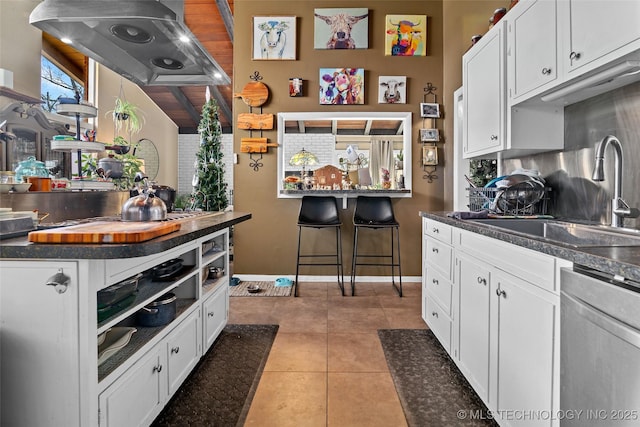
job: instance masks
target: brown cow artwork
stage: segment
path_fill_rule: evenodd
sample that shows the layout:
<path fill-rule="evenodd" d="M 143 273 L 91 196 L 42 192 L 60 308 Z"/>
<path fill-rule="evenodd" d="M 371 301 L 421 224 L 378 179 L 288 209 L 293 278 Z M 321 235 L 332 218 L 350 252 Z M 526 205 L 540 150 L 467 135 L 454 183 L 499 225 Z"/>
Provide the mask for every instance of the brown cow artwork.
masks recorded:
<path fill-rule="evenodd" d="M 314 9 L 315 22 L 314 37 L 314 49 L 364 49 L 368 48 L 368 9 L 364 8 L 330 9 Z"/>

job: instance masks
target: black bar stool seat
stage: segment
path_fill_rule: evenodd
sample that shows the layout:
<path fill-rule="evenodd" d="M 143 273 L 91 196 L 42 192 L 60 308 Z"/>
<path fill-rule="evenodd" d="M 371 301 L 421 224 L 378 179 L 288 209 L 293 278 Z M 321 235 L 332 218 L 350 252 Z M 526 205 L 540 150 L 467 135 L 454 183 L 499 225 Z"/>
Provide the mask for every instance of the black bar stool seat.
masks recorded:
<path fill-rule="evenodd" d="M 390 197 L 358 196 L 356 200 L 356 205 L 353 218 L 354 232 L 353 251 L 351 277 L 351 285 L 352 295 L 355 295 L 355 282 L 357 266 L 391 266 L 391 272 L 392 284 L 401 298 L 402 296 L 402 278 L 400 256 L 400 243 L 399 224 L 395 217 Z M 377 230 L 386 229 L 390 230 L 390 251 L 382 254 L 364 254 L 358 253 L 358 237 L 360 229 L 370 229 Z M 383 262 L 365 262 L 366 259 L 377 258 Z M 397 266 L 399 281 L 397 285 L 395 281 L 395 269 Z M 396 246 L 394 249 L 394 239 Z"/>
<path fill-rule="evenodd" d="M 298 240 L 296 275 L 294 286 L 294 296 L 298 297 L 298 279 L 300 266 L 336 266 L 338 286 L 344 296 L 344 280 L 342 259 L 341 228 L 342 223 L 339 217 L 337 199 L 333 196 L 303 196 L 297 223 L 299 229 Z M 303 228 L 316 229 L 331 228 L 334 227 L 336 234 L 336 249 L 334 253 L 320 253 L 318 254 L 312 253 L 301 254 L 301 237 Z M 308 258 L 322 258 L 318 261 L 310 262 L 302 262 L 300 261 Z M 335 257 L 335 260 L 331 262 L 328 260 Z"/>

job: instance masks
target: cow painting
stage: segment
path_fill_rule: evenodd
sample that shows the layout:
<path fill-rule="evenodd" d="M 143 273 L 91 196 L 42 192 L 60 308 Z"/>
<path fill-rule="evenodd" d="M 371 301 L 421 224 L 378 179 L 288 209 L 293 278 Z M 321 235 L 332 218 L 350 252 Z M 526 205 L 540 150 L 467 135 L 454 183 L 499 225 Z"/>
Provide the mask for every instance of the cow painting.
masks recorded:
<path fill-rule="evenodd" d="M 379 94 L 378 101 L 379 103 L 394 104 L 402 104 L 406 103 L 406 76 L 379 76 Z"/>
<path fill-rule="evenodd" d="M 316 30 L 314 34 L 314 47 L 317 49 L 345 49 L 368 48 L 368 30 L 367 25 L 363 24 L 356 26 L 360 21 L 368 19 L 368 9 L 316 9 L 314 15 L 316 18 Z"/>
<path fill-rule="evenodd" d="M 386 54 L 393 56 L 422 56 L 426 54 L 426 50 L 424 34 L 424 29 L 426 20 L 426 16 L 412 16 L 407 17 L 393 16 L 387 16 L 386 47 Z"/>
<path fill-rule="evenodd" d="M 254 18 L 254 54 L 253 59 L 277 60 L 288 59 L 295 59 L 295 17 L 265 17 L 261 18 Z"/>
<path fill-rule="evenodd" d="M 343 105 L 364 104 L 364 69 L 354 68 L 348 68 L 328 69 L 320 68 L 320 104 L 327 105 Z"/>

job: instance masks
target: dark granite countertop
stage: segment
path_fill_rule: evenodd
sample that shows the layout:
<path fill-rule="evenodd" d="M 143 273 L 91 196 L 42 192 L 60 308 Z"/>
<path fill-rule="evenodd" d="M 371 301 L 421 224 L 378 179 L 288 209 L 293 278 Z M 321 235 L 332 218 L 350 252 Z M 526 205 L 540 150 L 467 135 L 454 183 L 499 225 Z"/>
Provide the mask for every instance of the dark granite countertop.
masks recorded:
<path fill-rule="evenodd" d="M 47 244 L 29 242 L 26 236 L 7 240 L 0 241 L 0 258 L 5 259 L 112 259 L 138 257 L 156 254 L 178 246 L 182 244 L 250 219 L 252 214 L 232 211 L 228 212 L 207 214 L 180 220 L 181 227 L 178 231 L 143 242 L 132 244 Z"/>
<path fill-rule="evenodd" d="M 460 220 L 446 216 L 448 212 L 426 212 L 420 211 L 420 216 L 438 221 L 452 226 L 474 232 L 523 247 L 571 261 L 571 262 L 611 274 L 616 274 L 635 281 L 640 281 L 640 247 L 588 247 L 578 248 L 533 237 L 529 237 L 503 229 L 488 226 L 469 220 Z"/>

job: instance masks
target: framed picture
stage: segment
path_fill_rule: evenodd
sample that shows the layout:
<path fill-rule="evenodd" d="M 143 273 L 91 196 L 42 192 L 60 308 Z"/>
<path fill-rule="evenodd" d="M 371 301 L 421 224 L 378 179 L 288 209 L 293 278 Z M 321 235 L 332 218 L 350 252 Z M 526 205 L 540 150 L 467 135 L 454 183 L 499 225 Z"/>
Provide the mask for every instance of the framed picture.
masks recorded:
<path fill-rule="evenodd" d="M 385 104 L 406 104 L 406 76 L 379 76 L 378 103 Z"/>
<path fill-rule="evenodd" d="M 253 39 L 252 60 L 296 60 L 296 16 L 267 16 L 265 17 L 253 17 Z"/>
<path fill-rule="evenodd" d="M 438 161 L 437 148 L 434 144 L 434 146 L 424 146 L 423 149 L 423 165 L 428 166 L 434 166 L 438 165 Z"/>
<path fill-rule="evenodd" d="M 368 9 L 364 8 L 316 8 L 314 11 L 314 49 L 368 49 Z"/>
<path fill-rule="evenodd" d="M 387 15 L 385 21 L 385 56 L 426 56 L 426 43 L 427 15 Z"/>
<path fill-rule="evenodd" d="M 420 138 L 421 142 L 436 142 L 440 140 L 439 131 L 438 129 L 420 129 Z"/>
<path fill-rule="evenodd" d="M 421 117 L 426 118 L 440 118 L 440 111 L 439 104 L 435 103 L 420 103 L 420 109 Z"/>
<path fill-rule="evenodd" d="M 364 69 L 358 68 L 320 68 L 319 75 L 320 88 L 319 99 L 321 105 L 347 105 L 364 104 L 364 93 L 365 89 L 364 74 Z"/>

